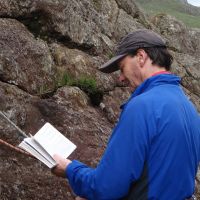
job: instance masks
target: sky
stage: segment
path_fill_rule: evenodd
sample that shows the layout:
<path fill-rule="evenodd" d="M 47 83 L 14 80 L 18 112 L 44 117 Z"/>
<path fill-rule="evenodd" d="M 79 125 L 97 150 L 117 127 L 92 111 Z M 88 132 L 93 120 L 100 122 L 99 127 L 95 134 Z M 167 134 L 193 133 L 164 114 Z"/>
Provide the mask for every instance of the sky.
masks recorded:
<path fill-rule="evenodd" d="M 193 4 L 192 5 L 200 7 L 200 0 L 187 0 L 189 4 Z"/>

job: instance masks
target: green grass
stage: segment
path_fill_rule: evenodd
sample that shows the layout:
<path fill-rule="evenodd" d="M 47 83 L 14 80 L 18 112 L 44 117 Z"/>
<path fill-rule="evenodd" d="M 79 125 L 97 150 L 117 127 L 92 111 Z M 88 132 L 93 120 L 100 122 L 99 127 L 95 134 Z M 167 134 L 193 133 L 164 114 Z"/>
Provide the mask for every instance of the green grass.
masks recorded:
<path fill-rule="evenodd" d="M 98 106 L 102 100 L 103 96 L 103 91 L 99 90 L 97 86 L 96 80 L 92 77 L 85 75 L 80 76 L 78 79 L 76 79 L 69 74 L 65 72 L 60 72 L 59 75 L 59 79 L 57 80 L 56 87 L 61 87 L 66 85 L 70 86 L 74 86 L 78 87 L 82 90 L 88 95 L 90 99 L 92 104 L 96 106 Z"/>
<path fill-rule="evenodd" d="M 71 86 L 71 84 L 72 86 L 74 82 L 74 78 L 73 80 L 72 77 L 67 73 L 63 72 L 59 72 L 58 77 L 56 84 L 56 87 L 61 87 L 67 85 Z"/>
<path fill-rule="evenodd" d="M 194 15 L 190 14 L 187 10 L 185 5 L 181 3 L 177 0 L 148 0 L 150 1 L 144 0 L 136 0 L 137 3 L 143 8 L 145 12 L 151 16 L 154 15 L 161 13 L 169 14 L 169 15 L 173 16 L 184 23 L 185 23 L 186 26 L 196 28 L 200 28 L 200 8 L 198 9 L 197 7 L 195 10 L 191 10 L 192 12 L 194 11 Z"/>

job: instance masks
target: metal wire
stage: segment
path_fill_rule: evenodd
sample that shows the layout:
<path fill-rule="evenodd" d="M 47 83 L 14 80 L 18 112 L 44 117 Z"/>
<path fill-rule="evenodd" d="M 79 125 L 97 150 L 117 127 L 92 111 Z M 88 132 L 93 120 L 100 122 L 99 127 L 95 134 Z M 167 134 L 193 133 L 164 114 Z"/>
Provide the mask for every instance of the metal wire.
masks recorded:
<path fill-rule="evenodd" d="M 26 133 L 23 131 L 15 124 L 1 111 L 0 110 L 0 115 L 5 119 L 18 130 L 21 135 L 23 135 L 23 137 L 27 138 L 28 137 Z"/>

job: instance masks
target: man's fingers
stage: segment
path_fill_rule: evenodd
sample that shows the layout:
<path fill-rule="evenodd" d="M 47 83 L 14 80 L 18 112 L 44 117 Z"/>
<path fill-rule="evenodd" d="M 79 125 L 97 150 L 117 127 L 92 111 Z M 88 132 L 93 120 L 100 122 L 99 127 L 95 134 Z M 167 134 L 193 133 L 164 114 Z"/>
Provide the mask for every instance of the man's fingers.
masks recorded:
<path fill-rule="evenodd" d="M 51 172 L 56 175 L 60 177 L 66 178 L 66 176 L 65 171 L 67 167 L 71 162 L 71 160 L 67 159 L 64 158 L 59 155 L 53 155 L 53 157 L 57 164 L 54 168 L 51 169 Z"/>
<path fill-rule="evenodd" d="M 59 160 L 63 159 L 60 155 L 56 154 L 55 155 L 54 153 L 53 158 L 55 161 L 59 161 Z"/>

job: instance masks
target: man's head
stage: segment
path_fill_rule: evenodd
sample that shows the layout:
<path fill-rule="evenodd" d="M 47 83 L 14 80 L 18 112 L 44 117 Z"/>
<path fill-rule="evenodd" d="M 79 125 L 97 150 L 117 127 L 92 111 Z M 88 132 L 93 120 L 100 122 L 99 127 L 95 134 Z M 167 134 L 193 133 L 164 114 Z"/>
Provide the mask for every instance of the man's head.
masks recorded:
<path fill-rule="evenodd" d="M 151 31 L 146 29 L 142 29 L 129 34 L 123 38 L 120 42 L 117 47 L 116 55 L 110 60 L 101 67 L 100 70 L 105 73 L 111 73 L 118 70 L 121 70 L 121 74 L 119 78 L 122 81 L 128 81 L 132 88 L 136 87 L 147 78 L 152 74 L 158 71 L 163 70 L 169 70 L 173 59 L 167 50 L 166 45 L 163 39 L 157 34 Z"/>

